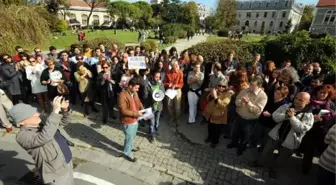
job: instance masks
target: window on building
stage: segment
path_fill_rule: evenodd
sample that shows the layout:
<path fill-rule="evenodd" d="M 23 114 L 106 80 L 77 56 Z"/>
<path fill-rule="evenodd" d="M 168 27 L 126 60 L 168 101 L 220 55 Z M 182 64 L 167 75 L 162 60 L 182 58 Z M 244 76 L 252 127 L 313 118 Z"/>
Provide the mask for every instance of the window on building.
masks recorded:
<path fill-rule="evenodd" d="M 267 18 L 268 12 L 264 12 L 264 18 Z"/>
<path fill-rule="evenodd" d="M 245 22 L 245 26 L 249 27 L 249 21 L 247 19 Z"/>
<path fill-rule="evenodd" d="M 93 15 L 93 25 L 95 25 L 99 26 L 100 25 L 99 16 L 97 15 Z"/>
<path fill-rule="evenodd" d="M 283 18 L 287 17 L 286 16 L 286 12 L 283 12 L 282 15 Z"/>
<path fill-rule="evenodd" d="M 269 26 L 272 27 L 273 27 L 274 24 L 273 21 L 271 21 Z"/>
<path fill-rule="evenodd" d="M 71 13 L 69 16 L 69 19 L 72 20 L 76 20 L 77 19 L 75 14 Z"/>
<path fill-rule="evenodd" d="M 256 13 L 256 18 L 259 18 L 259 12 Z"/>
<path fill-rule="evenodd" d="M 285 6 L 287 7 L 289 3 L 290 2 L 286 1 Z"/>
<path fill-rule="evenodd" d="M 251 12 L 247 12 L 247 13 L 246 17 L 249 18 L 251 18 Z"/>
<path fill-rule="evenodd" d="M 108 15 L 104 15 L 103 20 L 104 18 L 104 23 L 110 23 L 110 17 Z"/>
<path fill-rule="evenodd" d="M 279 28 L 283 28 L 283 21 L 281 21 L 279 25 Z"/>
<path fill-rule="evenodd" d="M 328 24 L 330 20 L 332 13 L 332 11 L 327 11 L 324 18 L 324 23 L 323 21 L 324 24 Z"/>
<path fill-rule="evenodd" d="M 238 17 L 241 18 L 241 13 L 238 13 Z"/>
<path fill-rule="evenodd" d="M 86 14 L 82 14 L 81 16 L 82 22 L 83 27 L 84 26 L 88 26 L 88 22 L 87 21 L 88 16 Z"/>
<path fill-rule="evenodd" d="M 249 5 L 249 8 L 253 7 L 252 6 L 252 0 Z"/>
<path fill-rule="evenodd" d="M 236 20 L 236 23 L 239 27 L 240 23 L 240 20 Z"/>
<path fill-rule="evenodd" d="M 272 12 L 272 18 L 275 18 L 276 16 L 276 12 Z"/>
<path fill-rule="evenodd" d="M 261 7 L 261 2 L 259 2 L 258 7 Z"/>
<path fill-rule="evenodd" d="M 254 27 L 257 27 L 258 23 L 256 20 L 254 23 Z"/>
<path fill-rule="evenodd" d="M 265 21 L 262 22 L 262 27 L 265 27 Z"/>
<path fill-rule="evenodd" d="M 269 5 L 268 1 L 266 4 L 266 7 L 270 6 Z"/>

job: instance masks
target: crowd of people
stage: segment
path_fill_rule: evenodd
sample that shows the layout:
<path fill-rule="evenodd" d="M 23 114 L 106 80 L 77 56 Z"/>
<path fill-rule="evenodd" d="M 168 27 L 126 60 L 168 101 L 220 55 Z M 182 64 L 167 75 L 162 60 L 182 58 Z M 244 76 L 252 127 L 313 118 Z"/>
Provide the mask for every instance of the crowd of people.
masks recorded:
<path fill-rule="evenodd" d="M 160 121 L 165 114 L 169 119 L 167 123 L 174 127 L 183 124 L 196 124 L 198 114 L 202 119 L 199 124 L 207 124 L 208 137 L 204 141 L 214 148 L 218 146 L 221 134 L 232 142 L 227 145 L 228 149 L 236 148 L 238 157 L 249 147 L 253 152 L 253 160 L 249 165 L 256 167 L 268 167 L 270 177 L 276 178 L 276 172 L 293 153 L 302 157 L 302 172 L 308 174 L 312 166 L 312 161 L 317 151 L 321 155 L 318 179 L 320 185 L 335 184 L 335 131 L 336 105 L 335 75 L 329 74 L 328 69 L 322 69 L 318 62 L 303 61 L 302 67 L 296 70 L 288 59 L 278 68 L 272 60 L 262 62 L 260 54 L 254 54 L 254 60 L 244 65 L 236 59 L 234 52 L 229 52 L 226 60 L 215 56 L 206 63 L 201 55 L 184 51 L 180 55 L 174 46 L 168 51 L 148 51 L 138 46 L 121 49 L 115 44 L 109 50 L 103 43 L 95 47 L 72 45 L 70 50 L 58 52 L 52 45 L 48 54 L 43 55 L 40 48 L 35 48 L 33 53 L 29 53 L 19 46 L 15 47 L 17 55 L 2 54 L 0 72 L 0 117 L 2 125 L 8 133 L 13 130 L 13 125 L 21 128 L 17 139 L 19 144 L 34 156 L 39 168 L 45 171 L 44 160 L 48 160 L 51 154 L 35 149 L 37 147 L 44 147 L 50 151 L 50 145 L 42 145 L 51 141 L 59 145 L 55 150 L 61 150 L 66 160 L 59 159 L 58 163 L 53 165 L 63 165 L 68 173 L 71 160 L 71 153 L 66 145 L 72 143 L 56 128 L 64 126 L 65 121 L 59 115 L 68 114 L 70 107 L 78 102 L 84 107 L 83 116 L 88 116 L 90 111 L 98 112 L 97 101 L 102 107 L 102 122 L 106 125 L 109 118 L 113 120 L 117 119 L 113 109 L 119 109 L 119 117 L 125 136 L 123 157 L 135 163 L 136 159 L 131 153 L 139 149 L 133 146 L 133 140 L 136 135 L 139 123 L 149 125 L 148 133 L 150 142 L 154 142 L 159 132 Z M 36 109 L 26 106 L 36 100 L 39 104 L 39 113 L 51 113 L 42 131 L 30 129 L 42 121 L 36 119 L 39 115 Z M 128 57 L 144 56 L 147 67 L 143 69 L 128 69 Z M 153 95 L 154 91 L 175 92 L 174 96 L 158 101 Z M 41 171 L 44 182 L 52 182 L 56 177 Z M 152 108 L 153 116 L 143 118 L 142 109 Z M 184 112 L 188 114 L 187 122 L 181 119 Z M 66 184 L 61 180 L 57 180 L 53 183 Z M 40 132 L 39 139 L 35 138 L 36 132 Z M 274 156 L 274 150 L 278 150 L 278 155 Z M 48 137 L 42 137 L 47 133 Z"/>

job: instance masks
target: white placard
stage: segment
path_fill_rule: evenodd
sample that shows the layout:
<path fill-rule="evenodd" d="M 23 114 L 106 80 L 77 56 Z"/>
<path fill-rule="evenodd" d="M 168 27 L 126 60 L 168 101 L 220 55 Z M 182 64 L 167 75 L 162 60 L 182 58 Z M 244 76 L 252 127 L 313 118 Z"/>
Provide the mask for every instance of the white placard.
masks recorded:
<path fill-rule="evenodd" d="M 145 57 L 143 56 L 140 56 L 136 57 L 128 57 L 128 69 L 146 69 Z"/>

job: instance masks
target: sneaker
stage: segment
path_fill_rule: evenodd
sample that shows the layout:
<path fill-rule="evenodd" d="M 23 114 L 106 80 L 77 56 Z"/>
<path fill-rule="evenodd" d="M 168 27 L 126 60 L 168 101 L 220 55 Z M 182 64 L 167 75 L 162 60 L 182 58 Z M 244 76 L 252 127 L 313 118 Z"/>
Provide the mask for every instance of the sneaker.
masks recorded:
<path fill-rule="evenodd" d="M 229 144 L 226 146 L 228 149 L 237 148 L 237 145 L 235 144 L 229 143 L 231 144 Z"/>
<path fill-rule="evenodd" d="M 141 150 L 139 149 L 141 148 L 137 147 L 131 150 L 133 152 L 137 152 Z"/>
<path fill-rule="evenodd" d="M 155 139 L 154 136 L 151 136 L 149 139 L 150 144 L 151 143 L 154 143 Z"/>
<path fill-rule="evenodd" d="M 6 127 L 6 132 L 10 133 L 11 132 L 13 131 L 13 128 L 11 127 L 7 128 Z"/>
<path fill-rule="evenodd" d="M 124 158 L 129 161 L 134 163 L 135 162 L 137 161 L 137 158 L 133 157 L 133 158 L 125 155 Z"/>

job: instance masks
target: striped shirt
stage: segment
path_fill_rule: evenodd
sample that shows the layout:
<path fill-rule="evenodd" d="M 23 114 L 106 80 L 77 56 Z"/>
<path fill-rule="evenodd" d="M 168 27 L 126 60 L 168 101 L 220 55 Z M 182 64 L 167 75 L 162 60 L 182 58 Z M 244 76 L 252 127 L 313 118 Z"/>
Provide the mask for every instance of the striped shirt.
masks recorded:
<path fill-rule="evenodd" d="M 335 159 L 336 155 L 336 125 L 334 125 L 328 132 L 325 138 L 325 143 L 328 144 L 328 147 L 321 156 L 319 161 L 319 165 L 327 170 L 332 172 L 335 173 L 336 169 L 336 163 Z"/>

